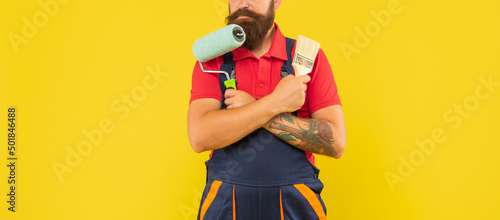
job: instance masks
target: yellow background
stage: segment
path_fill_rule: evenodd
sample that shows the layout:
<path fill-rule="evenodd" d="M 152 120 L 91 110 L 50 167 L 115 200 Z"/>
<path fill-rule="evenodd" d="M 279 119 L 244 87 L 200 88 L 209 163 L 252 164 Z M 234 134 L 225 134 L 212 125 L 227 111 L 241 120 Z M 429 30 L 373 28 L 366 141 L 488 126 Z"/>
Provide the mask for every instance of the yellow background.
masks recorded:
<path fill-rule="evenodd" d="M 43 9 L 36 0 L 0 2 L 0 110 L 2 129 L 7 129 L 7 107 L 17 107 L 17 177 L 16 213 L 7 212 L 8 175 L 6 143 L 0 150 L 0 219 L 195 219 L 205 178 L 204 162 L 209 153 L 195 154 L 188 143 L 186 124 L 191 75 L 195 60 L 191 50 L 194 40 L 223 26 L 227 8 L 225 0 L 195 1 L 70 1 L 65 4 L 58 3 L 59 10 L 24 44 L 19 45 L 17 54 L 9 39 L 9 32 L 22 36 L 23 16 L 32 22 L 35 15 L 43 25 Z M 332 66 L 345 112 L 348 140 L 346 152 L 340 160 L 317 156 L 317 161 L 325 187 L 322 195 L 331 219 L 499 219 L 500 191 L 499 162 L 500 86 L 491 91 L 483 88 L 479 91 L 490 96 L 479 101 L 474 90 L 481 86 L 480 77 L 500 82 L 500 56 L 499 1 L 434 1 L 430 0 L 318 1 L 284 1 L 277 13 L 277 22 L 285 35 L 294 38 L 301 34 L 320 42 Z M 114 130 L 103 135 L 102 141 L 59 181 L 52 166 L 54 162 L 66 164 L 67 149 L 76 149 L 78 144 L 87 139 L 82 132 L 97 129 L 102 120 L 111 121 Z M 400 14 L 392 14 L 387 26 L 373 29 L 369 44 L 347 58 L 339 46 L 343 43 L 355 46 L 356 27 L 366 32 L 366 25 L 377 21 L 370 12 L 387 10 L 399 1 Z M 434 130 L 442 130 L 445 140 L 436 144 L 435 151 L 419 160 L 412 173 L 402 176 L 398 170 L 403 162 L 422 152 L 414 141 L 432 138 Z M 121 98 L 136 91 L 147 91 L 146 96 L 125 114 L 111 108 L 116 103 L 125 108 Z M 143 81 L 149 74 L 148 68 L 167 74 L 155 89 L 143 90 Z M 467 118 L 454 112 L 454 105 L 468 105 Z M 386 178 L 387 172 L 401 177 L 404 181 L 391 184 Z M 442 117 L 447 113 L 463 122 L 459 125 Z M 7 142 L 6 130 L 0 138 Z"/>

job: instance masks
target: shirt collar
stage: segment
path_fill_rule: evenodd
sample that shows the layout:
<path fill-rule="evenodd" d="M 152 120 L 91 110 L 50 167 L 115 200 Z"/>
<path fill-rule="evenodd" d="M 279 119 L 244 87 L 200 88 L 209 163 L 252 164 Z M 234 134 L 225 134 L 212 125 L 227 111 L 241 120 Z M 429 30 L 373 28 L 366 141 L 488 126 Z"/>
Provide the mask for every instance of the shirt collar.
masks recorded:
<path fill-rule="evenodd" d="M 269 50 L 262 56 L 265 57 L 272 57 L 280 59 L 285 61 L 287 60 L 286 49 L 286 39 L 281 32 L 277 24 L 275 22 L 274 24 L 276 29 L 272 44 Z M 240 47 L 232 51 L 233 55 L 233 61 L 236 61 L 248 58 L 255 57 L 247 48 L 243 47 Z"/>

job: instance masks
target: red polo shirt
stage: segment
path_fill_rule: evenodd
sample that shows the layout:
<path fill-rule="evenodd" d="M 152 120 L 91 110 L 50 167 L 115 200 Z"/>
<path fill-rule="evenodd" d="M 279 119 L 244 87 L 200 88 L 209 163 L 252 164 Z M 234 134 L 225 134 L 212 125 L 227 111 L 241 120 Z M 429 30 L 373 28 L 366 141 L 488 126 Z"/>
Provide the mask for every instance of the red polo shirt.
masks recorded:
<path fill-rule="evenodd" d="M 273 92 L 274 89 L 281 79 L 281 67 L 287 59 L 286 48 L 286 40 L 275 23 L 276 31 L 272 44 L 268 52 L 267 52 L 258 59 L 247 49 L 243 47 L 238 48 L 232 51 L 235 64 L 235 68 L 237 84 L 237 89 L 244 91 L 253 96 L 254 98 L 259 99 Z M 298 117 L 305 118 L 311 118 L 312 113 L 322 108 L 334 105 L 341 105 L 332 71 L 324 52 L 320 49 L 315 61 L 312 71 L 309 75 L 311 77 L 311 81 L 307 83 L 307 87 L 305 103 L 298 111 Z M 212 98 L 221 101 L 222 97 L 219 85 L 219 78 L 218 74 L 202 72 L 197 60 L 194 68 L 192 78 L 192 86 L 190 102 L 197 99 L 206 98 Z M 220 56 L 202 64 L 205 70 L 220 70 L 224 57 Z M 314 155 L 308 152 L 304 152 L 313 165 L 314 163 Z M 293 49 L 292 55 L 295 53 Z"/>

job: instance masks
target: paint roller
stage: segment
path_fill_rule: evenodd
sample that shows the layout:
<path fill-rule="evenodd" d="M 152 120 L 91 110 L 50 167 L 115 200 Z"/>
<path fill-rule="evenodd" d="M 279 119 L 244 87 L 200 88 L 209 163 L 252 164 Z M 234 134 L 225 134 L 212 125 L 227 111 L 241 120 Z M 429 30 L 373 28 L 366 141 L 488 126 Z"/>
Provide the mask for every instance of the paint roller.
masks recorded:
<path fill-rule="evenodd" d="M 238 25 L 234 24 L 230 24 L 203 37 L 196 40 L 193 46 L 193 51 L 194 55 L 198 61 L 200 66 L 201 70 L 206 73 L 224 73 L 227 79 L 223 84 L 228 88 L 236 89 L 236 79 L 231 79 L 228 73 L 224 71 L 204 70 L 202 63 L 210 60 L 222 55 L 235 49 L 239 47 L 245 42 L 246 36 L 242 28 Z"/>

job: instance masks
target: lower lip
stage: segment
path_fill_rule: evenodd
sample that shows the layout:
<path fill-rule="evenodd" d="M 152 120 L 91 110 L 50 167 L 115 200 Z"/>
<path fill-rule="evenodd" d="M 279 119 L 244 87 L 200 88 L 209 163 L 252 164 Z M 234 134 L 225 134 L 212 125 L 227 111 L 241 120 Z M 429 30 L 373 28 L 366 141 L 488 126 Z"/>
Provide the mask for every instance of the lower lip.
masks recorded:
<path fill-rule="evenodd" d="M 250 18 L 247 16 L 240 16 L 237 18 Z"/>

